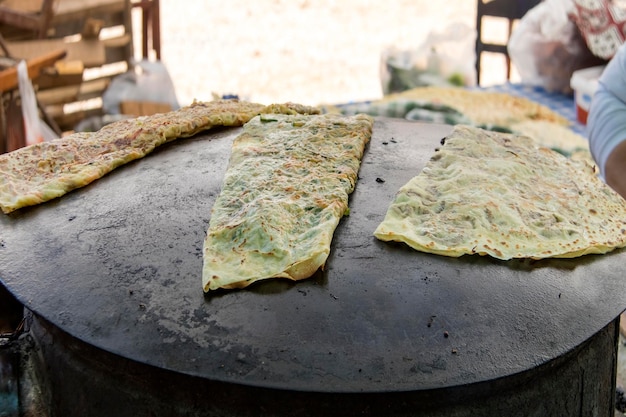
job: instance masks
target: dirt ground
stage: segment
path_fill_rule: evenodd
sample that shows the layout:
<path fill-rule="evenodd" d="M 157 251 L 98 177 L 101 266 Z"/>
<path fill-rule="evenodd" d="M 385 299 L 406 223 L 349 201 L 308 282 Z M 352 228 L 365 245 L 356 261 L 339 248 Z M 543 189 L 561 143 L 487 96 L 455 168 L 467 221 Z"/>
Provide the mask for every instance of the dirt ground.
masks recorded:
<path fill-rule="evenodd" d="M 212 94 L 236 94 L 243 98 L 264 103 L 295 100 L 304 104 L 339 103 L 379 98 L 382 94 L 380 72 L 382 51 L 391 46 L 404 50 L 417 50 L 431 32 L 442 32 L 452 24 L 454 29 L 467 28 L 471 33 L 463 39 L 463 59 L 469 67 L 473 67 L 474 54 L 475 0 L 449 0 L 444 3 L 427 0 L 259 0 L 231 0 L 227 2 L 215 0 L 161 0 L 162 59 L 171 75 L 181 104 L 187 104 L 194 99 L 210 99 Z"/>

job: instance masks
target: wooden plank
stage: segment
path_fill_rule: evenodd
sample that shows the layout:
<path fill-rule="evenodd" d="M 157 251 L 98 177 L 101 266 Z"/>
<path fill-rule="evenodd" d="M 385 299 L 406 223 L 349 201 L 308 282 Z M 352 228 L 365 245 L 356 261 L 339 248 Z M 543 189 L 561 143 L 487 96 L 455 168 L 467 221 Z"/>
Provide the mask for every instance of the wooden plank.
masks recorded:
<path fill-rule="evenodd" d="M 60 74 L 56 73 L 50 74 L 44 72 L 35 82 L 39 91 L 63 87 L 79 85 L 82 83 L 83 79 L 82 73 L 78 74 Z"/>
<path fill-rule="evenodd" d="M 76 20 L 84 19 L 99 14 L 108 14 L 126 11 L 127 3 L 128 0 L 58 0 L 58 5 L 52 20 L 52 24 L 56 24 Z"/>
<path fill-rule="evenodd" d="M 85 24 L 91 19 L 96 19 L 103 22 L 103 29 L 118 26 L 124 27 L 124 32 L 131 32 L 131 26 L 127 26 L 124 24 L 125 20 L 125 13 L 121 12 L 106 14 L 90 14 L 87 18 L 76 20 L 71 20 L 64 22 L 50 25 L 49 38 L 61 38 L 82 33 L 85 27 Z"/>
<path fill-rule="evenodd" d="M 4 24 L 27 31 L 31 31 L 36 38 L 44 38 L 53 14 L 54 0 L 43 0 L 37 3 L 27 0 L 16 4 L 5 1 L 0 4 L 0 21 Z"/>
<path fill-rule="evenodd" d="M 55 104 L 51 105 L 45 106 L 45 109 L 48 115 L 54 118 L 59 124 L 60 125 L 59 119 L 65 114 L 64 109 L 64 105 L 62 104 Z"/>
<path fill-rule="evenodd" d="M 49 71 L 45 70 L 43 72 L 37 80 L 36 83 L 40 90 L 59 87 L 81 84 L 83 80 L 84 64 L 80 61 L 59 61 L 54 64 L 54 68 Z"/>
<path fill-rule="evenodd" d="M 61 61 L 55 63 L 54 67 L 57 73 L 62 75 L 75 74 L 82 74 L 84 70 L 84 65 L 82 61 L 76 61 L 65 60 Z"/>
<path fill-rule="evenodd" d="M 86 100 L 97 97 L 101 97 L 103 93 L 110 84 L 110 79 L 106 78 L 101 78 L 103 79 L 99 79 L 83 83 L 79 92 L 78 100 Z"/>
<path fill-rule="evenodd" d="M 97 19 L 89 17 L 86 20 L 82 30 L 81 35 L 83 39 L 98 39 L 100 35 L 101 30 L 105 27 L 105 22 L 101 19 Z"/>
<path fill-rule="evenodd" d="M 38 91 L 37 96 L 40 102 L 46 106 L 57 104 L 61 105 L 73 102 L 80 101 L 102 96 L 103 92 L 109 86 L 109 79 L 97 79 L 99 80 L 88 81 L 78 85 L 73 85 Z"/>
<path fill-rule="evenodd" d="M 27 60 L 28 75 L 30 79 L 36 79 L 39 75 L 42 68 L 53 65 L 57 61 L 65 56 L 65 51 L 61 50 L 56 50 L 32 59 Z M 18 87 L 17 67 L 13 67 L 0 72 L 0 91 L 9 91 Z"/>
<path fill-rule="evenodd" d="M 40 11 L 43 5 L 43 0 L 2 0 L 2 5 L 8 8 L 18 11 L 26 13 L 36 13 Z"/>
<path fill-rule="evenodd" d="M 128 62 L 129 58 L 129 55 L 126 47 L 120 47 L 116 48 L 106 48 L 106 56 L 107 62 L 113 63 L 114 62 L 119 62 L 124 61 Z"/>
<path fill-rule="evenodd" d="M 132 36 L 128 34 L 124 34 L 113 38 L 102 40 L 92 39 L 69 42 L 62 39 L 49 39 L 5 42 L 12 56 L 24 59 L 29 59 L 42 55 L 50 50 L 63 49 L 67 52 L 65 61 L 79 61 L 83 63 L 84 67 L 89 68 L 101 66 L 113 60 L 107 59 L 107 49 L 122 49 L 127 47 L 132 42 Z"/>
<path fill-rule="evenodd" d="M 38 91 L 36 95 L 40 103 L 45 106 L 53 104 L 61 104 L 70 102 L 77 101 L 81 85 L 79 84 L 67 86 Z"/>
<path fill-rule="evenodd" d="M 3 56 L 0 56 L 0 69 L 5 69 L 13 66 L 17 64 L 19 61 L 12 58 L 7 57 Z"/>
<path fill-rule="evenodd" d="M 20 28 L 35 31 L 39 29 L 41 24 L 39 16 L 28 13 L 23 13 L 7 7 L 3 5 L 0 5 L 0 21 L 8 25 L 14 26 Z"/>
<path fill-rule="evenodd" d="M 125 61 L 121 61 L 119 62 L 113 62 L 102 66 L 97 68 L 93 68 L 85 70 L 83 77 L 84 81 L 89 81 L 97 79 L 106 78 L 111 78 L 116 76 L 122 74 L 128 70 L 128 63 Z"/>
<path fill-rule="evenodd" d="M 82 110 L 70 113 L 64 113 L 62 107 L 55 106 L 51 107 L 46 107 L 46 111 L 53 116 L 63 131 L 68 131 L 73 130 L 78 123 L 92 116 L 101 116 L 103 112 L 102 108 L 94 108 L 86 110 Z"/>
<path fill-rule="evenodd" d="M 26 145 L 26 135 L 25 135 L 23 119 L 21 108 L 14 97 L 12 97 L 7 105 L 6 114 L 7 129 L 6 134 L 6 151 L 9 152 L 22 147 Z"/>
<path fill-rule="evenodd" d="M 128 34 L 124 34 L 124 35 L 104 40 L 103 40 L 105 47 L 105 58 L 108 63 L 123 61 L 129 61 L 132 56 L 132 36 Z"/>
<path fill-rule="evenodd" d="M 7 46 L 12 56 L 24 59 L 29 59 L 43 54 L 52 50 L 63 49 L 67 52 L 66 59 L 70 61 L 81 61 L 86 68 L 100 66 L 106 63 L 106 59 L 105 42 L 97 40 L 83 40 L 76 42 L 68 42 L 61 39 L 43 39 L 41 40 L 17 41 L 7 42 Z"/>
<path fill-rule="evenodd" d="M 128 45 L 132 40 L 131 35 L 129 34 L 124 34 L 119 36 L 107 39 L 100 41 L 104 44 L 105 48 L 115 48 L 124 47 Z"/>

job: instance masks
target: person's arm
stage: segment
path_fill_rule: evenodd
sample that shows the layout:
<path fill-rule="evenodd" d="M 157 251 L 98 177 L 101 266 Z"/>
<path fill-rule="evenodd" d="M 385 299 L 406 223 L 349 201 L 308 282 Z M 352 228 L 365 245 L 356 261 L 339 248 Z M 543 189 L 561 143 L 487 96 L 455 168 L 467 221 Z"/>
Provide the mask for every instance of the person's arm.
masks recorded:
<path fill-rule="evenodd" d="M 612 151 L 607 158 L 605 165 L 605 179 L 606 183 L 623 197 L 626 198 L 626 141 L 622 140 Z"/>
<path fill-rule="evenodd" d="M 626 63 L 626 44 L 624 44 L 609 63 L 601 76 L 598 89 L 593 97 L 588 120 L 588 135 L 591 152 L 606 182 L 626 199 Z"/>

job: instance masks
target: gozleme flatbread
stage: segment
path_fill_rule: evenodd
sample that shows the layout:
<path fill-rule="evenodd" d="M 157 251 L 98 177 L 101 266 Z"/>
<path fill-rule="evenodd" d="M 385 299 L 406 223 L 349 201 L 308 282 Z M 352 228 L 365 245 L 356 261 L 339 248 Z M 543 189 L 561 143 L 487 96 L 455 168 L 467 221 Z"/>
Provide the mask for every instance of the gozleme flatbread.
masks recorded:
<path fill-rule="evenodd" d="M 558 151 L 567 155 L 583 150 L 589 151 L 589 145 L 586 138 L 576 133 L 569 128 L 552 122 L 537 120 L 530 120 L 512 124 L 510 127 L 513 132 L 535 139 L 538 145 L 550 148 Z"/>
<path fill-rule="evenodd" d="M 379 240 L 403 242 L 415 249 L 426 252 L 456 257 L 466 254 L 489 255 L 498 259 L 525 258 L 537 259 L 551 257 L 567 258 L 590 254 L 601 254 L 626 245 L 626 201 L 601 181 L 588 163 L 569 159 L 547 148 L 539 147 L 529 137 L 501 134 L 465 126 L 457 126 L 421 172 L 400 189 L 385 218 L 374 233 Z"/>
<path fill-rule="evenodd" d="M 547 121 L 565 126 L 571 124 L 568 120 L 545 106 L 525 98 L 504 93 L 449 87 L 419 87 L 399 93 L 389 95 L 380 101 L 387 102 L 398 100 L 415 100 L 426 101 L 439 105 L 449 106 L 470 119 L 476 125 L 491 125 L 509 127 L 513 124 L 528 120 L 538 120 Z"/>
<path fill-rule="evenodd" d="M 153 151 L 156 147 L 178 138 L 188 137 L 216 126 L 241 126 L 256 115 L 269 111 L 293 114 L 298 112 L 319 113 L 315 108 L 290 103 L 268 106 L 236 100 L 221 100 L 208 102 L 196 102 L 173 112 L 119 121 L 108 125 L 93 133 L 76 133 L 59 139 L 22 148 L 0 156 L 0 207 L 5 214 L 20 208 L 38 204 L 61 196 L 74 189 L 82 187 L 100 178 L 116 168 L 133 160 L 141 158 Z"/>
<path fill-rule="evenodd" d="M 538 120 L 534 121 L 530 120 L 524 122 L 516 123 L 511 126 L 511 130 L 516 133 L 533 138 L 539 145 L 552 149 L 572 159 L 584 161 L 598 170 L 589 148 L 589 144 L 586 138 L 576 133 L 569 128 L 552 122 Z"/>
<path fill-rule="evenodd" d="M 340 220 L 348 211 L 348 196 L 353 191 L 365 146 L 371 136 L 373 121 L 371 117 L 363 115 L 350 116 L 330 115 L 300 116 L 268 115 L 256 117 L 245 125 L 242 134 L 235 139 L 222 189 L 213 207 L 207 235 L 204 244 L 203 288 L 205 292 L 221 288 L 242 288 L 260 280 L 279 277 L 297 280 L 308 278 L 324 265 L 329 254 L 332 236 Z"/>

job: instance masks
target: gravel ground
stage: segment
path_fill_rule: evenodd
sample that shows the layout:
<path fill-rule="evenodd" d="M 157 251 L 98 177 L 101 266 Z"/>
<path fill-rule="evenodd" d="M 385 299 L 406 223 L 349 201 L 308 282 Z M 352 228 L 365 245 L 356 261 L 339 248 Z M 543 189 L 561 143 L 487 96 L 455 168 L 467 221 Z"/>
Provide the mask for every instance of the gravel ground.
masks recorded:
<path fill-rule="evenodd" d="M 181 104 L 187 104 L 194 99 L 208 99 L 213 94 L 237 94 L 243 98 L 264 103 L 284 101 L 293 101 L 305 104 L 338 103 L 379 98 L 382 94 L 380 75 L 381 51 L 392 45 L 404 50 L 417 49 L 431 31 L 441 31 L 451 23 L 466 25 L 471 32 L 467 50 L 469 65 L 473 65 L 473 50 L 475 18 L 475 0 L 448 0 L 444 4 L 428 0 L 392 0 L 388 1 L 356 0 L 234 0 L 225 1 L 211 0 L 161 0 L 162 59 L 171 75 Z"/>

